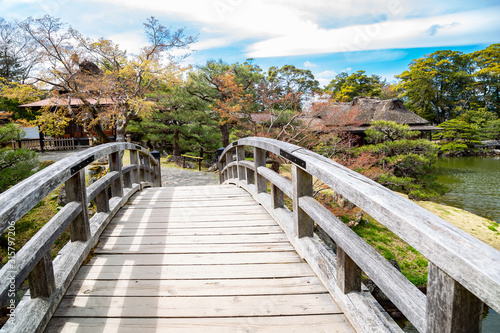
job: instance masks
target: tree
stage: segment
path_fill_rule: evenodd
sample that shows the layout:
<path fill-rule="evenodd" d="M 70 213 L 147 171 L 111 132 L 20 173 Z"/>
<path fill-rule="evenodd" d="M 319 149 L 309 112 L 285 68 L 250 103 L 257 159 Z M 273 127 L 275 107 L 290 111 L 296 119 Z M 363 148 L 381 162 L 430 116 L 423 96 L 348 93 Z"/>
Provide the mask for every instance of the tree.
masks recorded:
<path fill-rule="evenodd" d="M 159 23 L 153 16 L 144 23 L 144 28 L 149 44 L 141 49 L 139 54 L 131 56 L 121 49 L 109 39 L 101 38 L 96 41 L 82 35 L 72 28 L 68 28 L 56 18 L 46 16 L 40 19 L 29 18 L 19 25 L 38 44 L 38 54 L 43 61 L 37 69 L 40 74 L 35 77 L 37 81 L 54 88 L 58 93 L 57 99 L 76 99 L 82 101 L 82 105 L 77 111 L 68 102 L 54 109 L 45 109 L 44 112 L 58 112 L 60 108 L 66 109 L 67 115 L 78 122 L 83 124 L 87 131 L 96 133 L 102 142 L 110 141 L 103 130 L 103 120 L 112 119 L 116 129 L 117 141 L 124 141 L 125 132 L 130 121 L 151 110 L 152 105 L 145 97 L 160 84 L 168 83 L 175 84 L 180 80 L 181 71 L 171 55 L 172 50 L 186 48 L 197 39 L 192 36 L 186 36 L 183 29 L 172 31 Z M 103 106 L 112 102 L 111 109 Z M 164 65 L 165 60 L 169 65 Z"/>
<path fill-rule="evenodd" d="M 208 108 L 207 103 L 195 97 L 187 92 L 185 86 L 180 86 L 157 92 L 151 97 L 156 102 L 155 107 L 147 117 L 143 118 L 140 123 L 131 125 L 131 131 L 141 134 L 143 140 L 149 141 L 155 144 L 162 145 L 165 141 L 172 144 L 172 154 L 179 157 L 182 152 L 192 152 L 201 149 L 210 152 L 215 152 L 219 145 L 220 136 L 217 130 L 217 122 L 210 118 L 209 114 L 204 111 Z"/>
<path fill-rule="evenodd" d="M 388 121 L 374 121 L 370 127 L 365 133 L 368 141 L 375 144 L 360 147 L 354 150 L 355 154 L 354 158 L 367 153 L 376 158 L 371 161 L 376 161 L 373 167 L 383 167 L 383 172 L 377 175 L 376 181 L 383 185 L 395 190 L 401 191 L 408 194 L 411 199 L 423 200 L 444 194 L 446 190 L 442 185 L 435 182 L 436 178 L 433 174 L 435 170 L 435 164 L 437 157 L 438 146 L 430 141 L 422 139 L 410 139 L 418 136 L 419 132 L 411 131 L 408 125 L 403 125 Z"/>
<path fill-rule="evenodd" d="M 37 60 L 33 51 L 33 42 L 15 23 L 6 21 L 0 17 L 0 78 L 4 78 L 8 82 L 17 82 L 24 83 L 29 76 L 31 70 L 34 64 Z"/>
<path fill-rule="evenodd" d="M 261 70 L 258 66 L 253 65 L 251 61 L 247 61 L 242 64 L 237 63 L 230 65 L 221 60 L 217 61 L 208 61 L 206 65 L 201 67 L 196 71 L 191 72 L 188 81 L 187 89 L 189 93 L 210 104 L 209 110 L 213 119 L 219 123 L 219 128 L 221 132 L 222 144 L 225 148 L 229 144 L 230 130 L 234 126 L 239 122 L 250 121 L 250 113 L 256 110 L 255 98 L 256 94 L 255 87 L 262 78 Z"/>
<path fill-rule="evenodd" d="M 10 148 L 6 148 L 4 147 L 13 140 L 20 140 L 25 133 L 15 124 L 8 124 L 4 126 L 0 126 L 0 153 L 0 193 L 24 179 L 32 175 L 38 165 L 37 155 L 34 151 L 23 149 L 14 150 Z"/>
<path fill-rule="evenodd" d="M 415 112 L 424 118 L 430 121 L 440 123 L 453 118 L 469 109 L 471 101 L 474 99 L 474 83 L 472 75 L 474 68 L 471 56 L 458 51 L 442 50 L 415 60 L 409 65 L 409 69 L 396 77 L 401 80 L 398 86 L 409 109 Z"/>
<path fill-rule="evenodd" d="M 444 130 L 436 134 L 437 138 L 441 139 L 440 148 L 444 153 L 451 154 L 460 154 L 465 153 L 470 150 L 475 150 L 475 145 L 480 143 L 476 127 L 464 121 L 456 119 L 452 119 L 442 123 L 438 126 Z"/>
<path fill-rule="evenodd" d="M 377 75 L 367 76 L 363 70 L 360 70 L 349 75 L 349 74 L 345 72 L 339 74 L 325 87 L 325 91 L 332 94 L 336 101 L 347 102 L 358 96 L 379 97 L 383 94 L 382 87 L 385 86 L 385 82 Z"/>
<path fill-rule="evenodd" d="M 475 106 L 479 108 L 484 107 L 488 111 L 496 113 L 499 118 L 500 116 L 500 44 L 493 44 L 482 50 L 477 51 L 472 54 L 472 58 L 476 66 L 476 70 L 474 74 L 477 101 Z"/>
<path fill-rule="evenodd" d="M 481 139 L 486 140 L 500 140 L 500 119 L 494 119 L 496 120 L 491 120 L 486 122 L 483 127 L 479 131 Z"/>

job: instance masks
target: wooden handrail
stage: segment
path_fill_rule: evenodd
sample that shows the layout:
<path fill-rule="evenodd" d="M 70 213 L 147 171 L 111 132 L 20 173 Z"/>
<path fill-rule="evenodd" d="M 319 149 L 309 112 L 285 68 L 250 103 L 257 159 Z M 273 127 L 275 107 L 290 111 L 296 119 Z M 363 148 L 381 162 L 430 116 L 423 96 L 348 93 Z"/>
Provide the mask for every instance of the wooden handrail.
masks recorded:
<path fill-rule="evenodd" d="M 220 182 L 236 184 L 248 190 L 269 212 L 288 234 L 291 241 L 299 252 L 309 263 L 343 309 L 358 331 L 372 331 L 375 327 L 369 323 L 388 324 L 373 309 L 360 284 L 361 268 L 421 332 L 469 332 L 480 331 L 482 301 L 500 313 L 500 252 L 394 192 L 367 178 L 322 156 L 301 147 L 271 139 L 254 137 L 241 139 L 227 146 L 219 158 Z M 423 294 L 371 247 L 312 197 L 312 177 L 318 179 L 384 225 L 418 251 L 429 260 L 429 271 L 427 296 Z M 292 182 L 265 167 L 266 151 L 290 161 L 292 168 Z M 325 251 L 317 237 L 311 234 L 312 219 L 337 243 L 337 254 Z M 254 148 L 254 164 L 244 161 L 244 147 Z M 293 200 L 293 213 L 283 206 L 283 193 Z M 271 194 L 267 193 L 267 181 L 271 183 Z M 351 308 L 354 303 L 367 312 Z M 393 324 L 389 331 L 398 331 Z M 368 311 L 372 316 L 369 320 Z"/>
<path fill-rule="evenodd" d="M 148 186 L 161 186 L 160 163 L 146 150 L 140 146 L 128 143 L 111 143 L 89 149 L 66 158 L 53 164 L 6 191 L 0 195 L 0 229 L 2 233 L 15 227 L 15 223 L 40 201 L 61 185 L 65 184 L 68 203 L 48 222 L 12 257 L 0 270 L 0 301 L 9 299 L 27 277 L 30 289 L 16 308 L 15 317 L 11 317 L 1 330 L 10 332 L 43 331 L 44 328 L 79 268 L 97 242 L 102 231 L 116 213 L 134 193 Z M 88 187 L 85 186 L 85 166 L 102 157 L 108 157 L 110 172 Z M 71 241 L 63 247 L 56 259 L 52 262 L 49 249 L 69 225 Z M 130 150 L 131 165 L 123 167 L 121 162 L 124 150 Z M 97 213 L 89 219 L 88 204 L 92 199 L 96 203 Z M 141 165 L 138 154 L 143 156 Z M 107 193 L 111 186 L 111 196 Z"/>

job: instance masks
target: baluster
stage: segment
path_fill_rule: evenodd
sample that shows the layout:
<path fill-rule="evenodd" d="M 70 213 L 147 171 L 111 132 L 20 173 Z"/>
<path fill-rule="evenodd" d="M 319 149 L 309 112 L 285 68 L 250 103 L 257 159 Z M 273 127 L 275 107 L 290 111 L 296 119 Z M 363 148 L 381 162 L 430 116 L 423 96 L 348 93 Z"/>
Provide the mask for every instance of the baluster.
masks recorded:
<path fill-rule="evenodd" d="M 71 241 L 87 241 L 90 237 L 90 225 L 88 213 L 88 207 L 85 180 L 85 174 L 84 169 L 82 169 L 66 181 L 65 185 L 68 202 L 81 202 L 82 206 L 82 210 L 72 223 L 70 225 Z"/>
<path fill-rule="evenodd" d="M 260 175 L 257 168 L 262 166 L 265 167 L 266 165 L 266 151 L 262 149 L 254 147 L 254 160 L 255 176 L 256 192 L 259 193 L 267 193 L 267 179 Z"/>
<path fill-rule="evenodd" d="M 161 159 L 160 161 L 161 156 L 160 152 L 155 150 L 150 153 L 153 155 L 153 156 L 157 164 L 156 164 L 154 168 L 155 172 L 153 175 L 153 177 L 155 181 L 155 185 L 159 187 L 161 187 Z"/>
<path fill-rule="evenodd" d="M 116 153 L 111 153 L 108 157 L 109 163 L 109 167 L 110 171 L 116 171 L 120 174 L 119 175 L 118 179 L 117 179 L 111 183 L 111 196 L 114 197 L 122 197 L 123 195 L 123 186 L 122 179 L 123 181 L 122 164 L 122 160 L 120 154 L 120 152 L 114 152 Z"/>
<path fill-rule="evenodd" d="M 107 188 L 105 188 L 105 189 L 98 193 L 95 200 L 97 212 L 102 212 L 106 213 L 110 211 L 109 202 L 109 200 Z"/>
<path fill-rule="evenodd" d="M 136 165 L 136 167 L 130 171 L 130 176 L 131 182 L 132 184 L 136 183 L 138 184 L 140 183 L 139 179 L 140 175 L 140 167 L 139 162 L 138 151 L 136 150 L 130 150 L 130 164 L 132 165 Z"/>
<path fill-rule="evenodd" d="M 254 174 L 254 170 L 253 170 L 250 168 L 245 168 L 246 170 L 246 174 L 247 184 L 255 184 Z"/>
<path fill-rule="evenodd" d="M 272 207 L 273 209 L 282 208 L 284 207 L 284 194 L 276 185 L 272 184 L 271 185 L 271 191 L 272 203 Z"/>
<path fill-rule="evenodd" d="M 244 180 L 246 179 L 245 168 L 244 166 L 240 166 L 240 161 L 244 161 L 245 159 L 245 153 L 244 146 L 237 146 L 236 150 L 237 156 L 238 167 L 237 165 L 238 179 L 240 180 Z"/>
<path fill-rule="evenodd" d="M 353 260 L 347 255 L 343 249 L 337 246 L 337 284 L 341 291 L 345 294 L 353 291 L 357 292 L 361 291 L 361 270 Z"/>
<path fill-rule="evenodd" d="M 224 169 L 226 165 L 225 161 L 226 157 L 226 155 L 224 155 L 218 163 L 219 172 L 220 184 L 222 184 L 227 178 L 227 170 L 223 172 Z"/>
<path fill-rule="evenodd" d="M 227 162 L 228 165 L 232 163 L 233 161 L 233 150 L 229 150 L 226 154 L 226 158 Z M 233 167 L 228 167 L 228 177 L 229 179 L 234 178 L 233 169 Z"/>
<path fill-rule="evenodd" d="M 298 238 L 305 237 L 309 237 L 313 236 L 314 221 L 299 207 L 299 198 L 305 196 L 312 196 L 313 190 L 312 176 L 300 168 L 293 164 L 292 169 L 293 195 L 293 208 L 294 222 L 295 234 Z"/>
<path fill-rule="evenodd" d="M 144 162 L 145 172 L 144 170 L 145 181 L 147 182 L 151 182 L 151 174 L 150 169 L 151 165 L 150 161 L 150 157 L 146 155 L 143 160 Z"/>
<path fill-rule="evenodd" d="M 427 322 L 426 333 L 436 332 L 449 333 L 481 332 L 483 305 L 482 301 L 461 285 L 433 263 L 429 262 L 428 271 L 427 300 Z"/>
<path fill-rule="evenodd" d="M 40 260 L 35 266 L 28 276 L 28 281 L 30 292 L 31 298 L 46 297 L 46 298 L 50 297 L 55 290 L 55 279 L 53 269 L 53 265 L 50 250 L 44 254 Z"/>

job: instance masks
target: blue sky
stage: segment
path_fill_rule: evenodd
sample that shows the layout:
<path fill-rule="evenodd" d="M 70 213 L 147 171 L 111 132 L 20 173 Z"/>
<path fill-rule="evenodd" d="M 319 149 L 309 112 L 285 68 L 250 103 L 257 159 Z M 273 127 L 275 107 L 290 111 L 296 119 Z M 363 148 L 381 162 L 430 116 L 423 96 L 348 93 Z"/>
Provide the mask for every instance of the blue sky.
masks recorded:
<path fill-rule="evenodd" d="M 297 67 L 310 69 L 322 85 L 327 84 L 337 73 L 364 70 L 368 73 L 381 75 L 390 82 L 395 81 L 394 75 L 404 71 L 412 60 L 441 49 L 458 50 L 467 53 L 484 48 L 491 44 L 500 42 L 500 0 L 494 0 L 333 0 L 168 0 L 0 0 L 0 16 L 9 21 L 13 19 L 22 20 L 29 16 L 40 17 L 46 14 L 60 18 L 85 35 L 95 38 L 102 37 L 109 38 L 133 53 L 146 43 L 142 24 L 147 17 L 154 16 L 163 24 L 174 28 L 185 27 L 189 34 L 199 34 L 199 41 L 193 48 L 197 50 L 186 61 L 195 65 L 203 65 L 207 60 L 221 58 L 229 63 L 243 62 L 248 58 L 254 58 L 256 64 L 265 70 L 271 66 L 281 66 L 291 64 Z"/>

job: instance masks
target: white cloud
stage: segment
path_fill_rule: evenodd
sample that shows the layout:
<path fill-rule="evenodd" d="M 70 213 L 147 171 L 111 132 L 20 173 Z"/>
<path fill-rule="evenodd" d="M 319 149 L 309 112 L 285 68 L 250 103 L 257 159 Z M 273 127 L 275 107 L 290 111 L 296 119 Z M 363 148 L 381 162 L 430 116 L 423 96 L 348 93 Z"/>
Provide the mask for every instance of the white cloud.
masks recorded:
<path fill-rule="evenodd" d="M 312 68 L 317 66 L 316 64 L 309 62 L 311 61 L 306 61 L 304 64 L 305 67 L 308 68 Z"/>
<path fill-rule="evenodd" d="M 352 70 L 352 68 L 350 67 L 348 67 L 344 69 L 340 72 L 348 72 Z"/>
<path fill-rule="evenodd" d="M 328 71 L 324 71 L 317 74 L 315 74 L 315 78 L 332 78 L 336 76 L 338 72 L 332 71 L 326 70 Z"/>
<path fill-rule="evenodd" d="M 319 28 L 312 31 L 303 31 L 297 34 L 287 34 L 253 43 L 248 49 L 248 56 L 255 57 L 269 57 L 312 54 L 384 49 L 460 45 L 494 42 L 498 39 L 497 35 L 500 28 L 500 22 L 497 17 L 500 7 L 496 7 L 497 10 L 485 10 L 432 17 L 392 21 L 363 25 L 348 26 L 336 29 L 325 29 Z M 446 27 L 446 29 L 438 29 L 434 35 L 430 36 L 428 32 L 435 25 Z"/>

